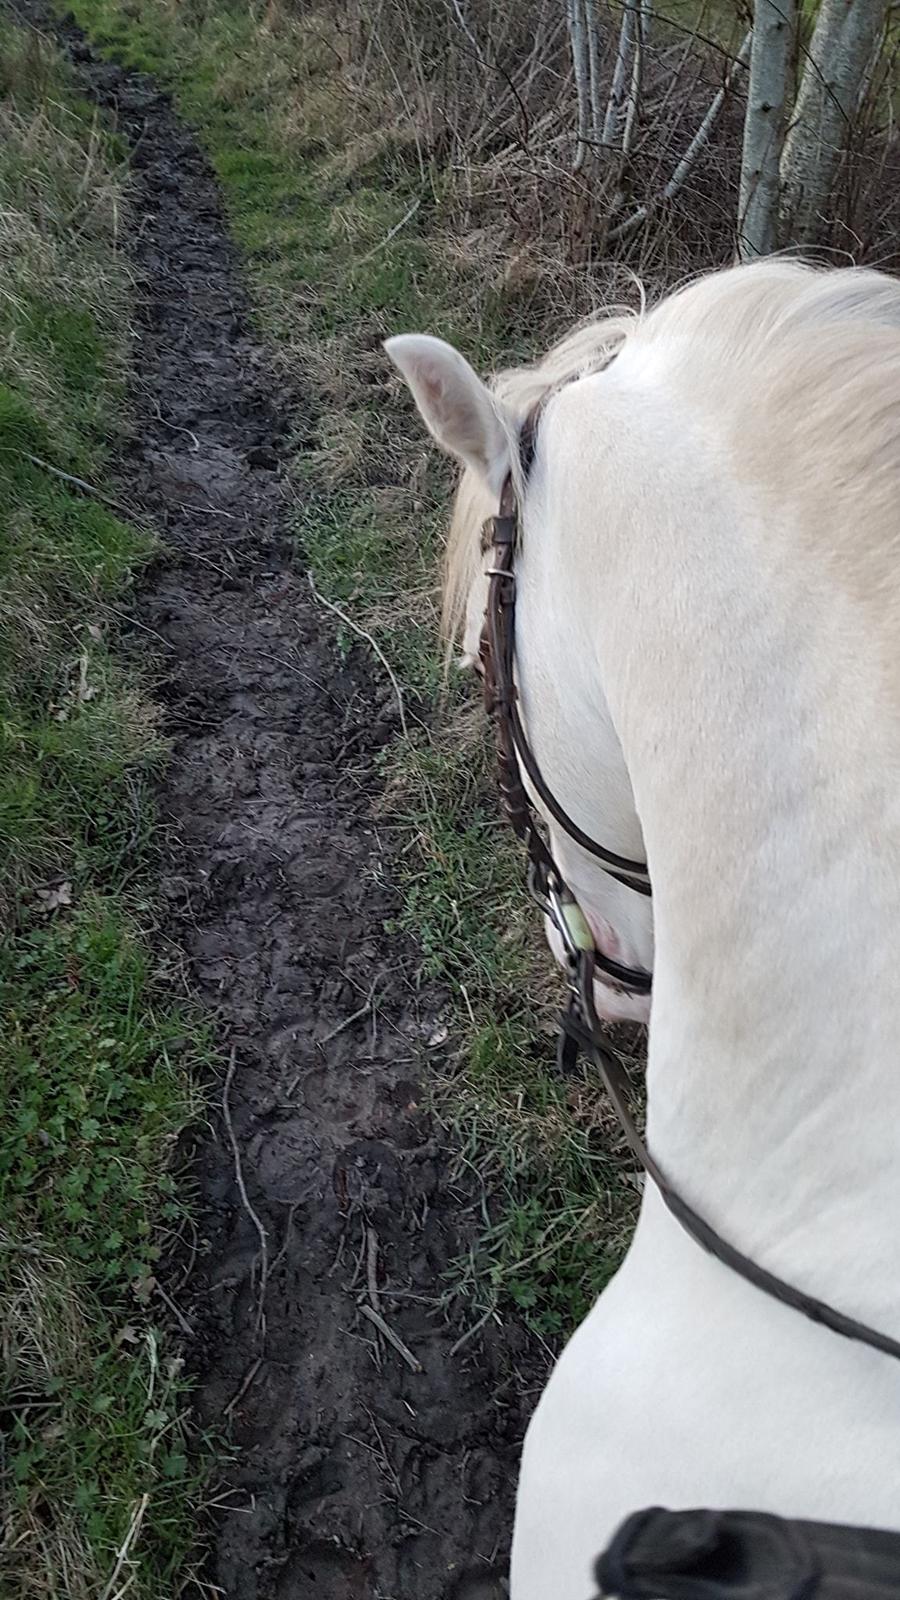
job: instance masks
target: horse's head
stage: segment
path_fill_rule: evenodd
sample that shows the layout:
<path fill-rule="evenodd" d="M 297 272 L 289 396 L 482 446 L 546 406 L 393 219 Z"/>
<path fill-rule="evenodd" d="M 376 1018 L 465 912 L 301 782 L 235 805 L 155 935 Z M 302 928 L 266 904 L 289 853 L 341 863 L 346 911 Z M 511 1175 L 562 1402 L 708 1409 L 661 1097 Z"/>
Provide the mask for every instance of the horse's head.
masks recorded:
<path fill-rule="evenodd" d="M 385 349 L 405 378 L 427 427 L 439 446 L 463 465 L 445 561 L 444 622 L 448 641 L 461 644 L 464 664 L 477 667 L 492 553 L 482 551 L 481 531 L 485 520 L 496 513 L 503 486 L 511 475 L 517 496 L 521 542 L 516 558 L 516 677 L 525 725 L 544 780 L 563 809 L 585 833 L 619 857 L 642 860 L 643 842 L 623 754 L 587 641 L 575 638 L 569 599 L 579 553 L 573 543 L 569 572 L 547 550 L 548 519 L 553 513 L 544 493 L 540 433 L 533 468 L 526 478 L 520 456 L 520 435 L 524 421 L 559 384 L 605 365 L 624 337 L 625 321 L 613 318 L 568 337 L 538 365 L 505 374 L 489 389 L 459 353 L 441 340 L 419 334 L 388 339 Z M 546 823 L 554 856 L 591 926 L 599 952 L 625 966 L 652 970 L 652 918 L 649 899 L 612 876 L 552 818 L 531 785 L 527 786 Z M 597 1012 L 608 1020 L 648 1020 L 649 998 L 598 978 L 596 989 Z M 561 938 L 548 918 L 548 940 L 557 960 L 565 959 Z"/>

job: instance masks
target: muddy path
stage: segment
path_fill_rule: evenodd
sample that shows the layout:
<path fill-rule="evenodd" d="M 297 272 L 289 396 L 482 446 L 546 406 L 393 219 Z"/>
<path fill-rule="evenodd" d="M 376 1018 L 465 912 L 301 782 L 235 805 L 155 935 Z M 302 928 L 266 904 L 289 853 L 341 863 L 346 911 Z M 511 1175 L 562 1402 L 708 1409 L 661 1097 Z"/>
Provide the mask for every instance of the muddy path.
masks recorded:
<path fill-rule="evenodd" d="M 455 1351 L 462 1326 L 436 1309 L 448 1264 L 464 1245 L 465 1197 L 450 1186 L 440 1134 L 424 1108 L 425 1059 L 441 996 L 418 991 L 415 951 L 384 929 L 394 909 L 391 862 L 374 819 L 376 754 L 397 728 L 392 693 L 363 648 L 339 654 L 332 619 L 312 598 L 290 530 L 292 500 L 284 469 L 291 419 L 288 381 L 255 335 L 216 185 L 196 140 L 151 81 L 94 59 L 76 27 L 56 25 L 90 96 L 113 112 L 132 149 L 136 226 L 131 245 L 139 286 L 133 440 L 121 470 L 123 492 L 149 515 L 169 547 L 138 597 L 136 639 L 164 653 L 166 723 L 175 747 L 159 802 L 173 842 L 162 885 L 191 980 L 232 1062 L 227 1082 L 212 1085 L 208 1131 L 201 1130 L 192 1169 L 199 1189 L 199 1245 L 189 1280 L 172 1284 L 197 1341 L 188 1353 L 198 1377 L 198 1414 L 235 1446 L 212 1531 L 208 1577 L 229 1600 L 345 1600 L 493 1600 L 502 1594 L 518 1449 L 536 1371 L 521 1333 L 489 1327 Z M 401 1356 L 366 1314 L 378 1312 L 415 1358 Z M 49 27 L 49 12 L 25 3 L 19 12 Z"/>

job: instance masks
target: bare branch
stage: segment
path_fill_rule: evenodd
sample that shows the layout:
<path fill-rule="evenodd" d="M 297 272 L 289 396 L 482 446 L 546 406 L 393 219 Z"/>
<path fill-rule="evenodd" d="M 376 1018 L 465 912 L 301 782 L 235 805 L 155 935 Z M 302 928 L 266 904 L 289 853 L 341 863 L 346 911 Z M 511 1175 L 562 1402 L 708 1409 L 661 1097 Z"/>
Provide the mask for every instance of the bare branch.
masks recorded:
<path fill-rule="evenodd" d="M 407 737 L 408 733 L 403 694 L 395 673 L 380 646 L 372 635 L 357 623 L 336 603 L 327 599 L 317 588 L 314 576 L 311 570 L 307 572 L 307 580 L 314 599 L 321 605 L 334 614 L 347 626 L 368 644 L 383 666 L 393 689 L 403 736 Z"/>
<path fill-rule="evenodd" d="M 674 197 L 683 185 L 700 155 L 708 143 L 728 94 L 739 71 L 745 68 L 750 58 L 752 31 L 748 31 L 738 53 L 733 59 L 723 82 L 713 99 L 698 129 L 661 194 L 654 200 L 640 207 L 610 231 L 609 242 L 617 242 L 636 231 L 656 207 Z"/>

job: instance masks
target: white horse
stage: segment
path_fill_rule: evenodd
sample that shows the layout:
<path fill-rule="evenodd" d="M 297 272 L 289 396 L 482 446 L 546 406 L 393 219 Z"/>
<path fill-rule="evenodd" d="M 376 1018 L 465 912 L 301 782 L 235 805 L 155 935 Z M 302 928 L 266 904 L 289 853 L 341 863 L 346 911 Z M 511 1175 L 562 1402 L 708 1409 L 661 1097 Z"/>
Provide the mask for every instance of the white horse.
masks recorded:
<path fill-rule="evenodd" d="M 601 322 L 568 338 L 539 366 L 486 387 L 457 353 L 435 339 L 406 335 L 387 343 L 436 441 L 465 465 L 449 559 L 449 613 L 474 654 L 486 592 L 477 530 L 511 471 L 518 486 L 523 534 L 517 561 L 517 672 L 525 723 L 546 781 L 582 828 L 620 854 L 648 859 L 653 881 L 653 942 L 648 904 L 601 873 L 551 822 L 552 845 L 602 944 L 654 970 L 648 1062 L 648 1145 L 670 1179 L 715 1228 L 764 1268 L 895 1339 L 900 1335 L 900 285 L 870 270 L 816 271 L 776 260 L 707 276 L 633 321 Z M 806 1320 L 706 1254 L 680 1229 L 649 1181 L 629 1256 L 561 1356 L 527 1432 L 519 1488 L 512 1565 L 512 1600 L 586 1600 L 593 1559 L 624 1516 L 647 1505 L 745 1507 L 791 1516 L 900 1529 L 900 1362 Z M 524 414 L 544 394 L 533 467 L 525 483 L 516 446 Z"/>

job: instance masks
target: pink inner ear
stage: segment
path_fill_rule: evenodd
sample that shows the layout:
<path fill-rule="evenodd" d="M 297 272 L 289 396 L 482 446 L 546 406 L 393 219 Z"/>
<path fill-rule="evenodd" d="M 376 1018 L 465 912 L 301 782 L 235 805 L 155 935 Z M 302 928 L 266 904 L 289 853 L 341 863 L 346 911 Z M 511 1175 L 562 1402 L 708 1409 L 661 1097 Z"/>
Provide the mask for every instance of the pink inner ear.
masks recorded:
<path fill-rule="evenodd" d="M 437 408 L 444 397 L 444 384 L 440 374 L 435 368 L 426 366 L 421 373 L 421 382 L 429 404 Z"/>

